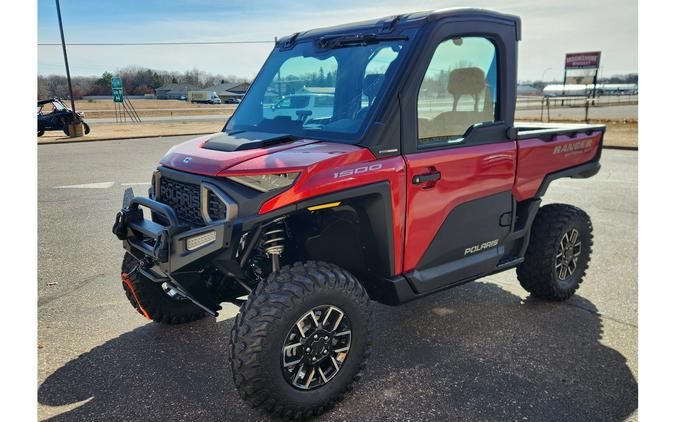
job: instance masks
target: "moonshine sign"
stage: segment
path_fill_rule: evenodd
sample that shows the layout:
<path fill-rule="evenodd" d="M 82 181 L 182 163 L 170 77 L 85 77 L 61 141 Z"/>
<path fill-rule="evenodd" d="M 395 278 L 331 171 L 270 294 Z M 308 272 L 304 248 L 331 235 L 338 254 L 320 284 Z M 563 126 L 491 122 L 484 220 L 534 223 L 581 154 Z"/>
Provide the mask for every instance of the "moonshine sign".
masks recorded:
<path fill-rule="evenodd" d="M 597 79 L 601 54 L 600 50 L 591 52 L 569 53 L 565 54 L 565 61 L 563 87 L 563 96 L 565 96 L 565 86 L 569 84 L 580 85 L 592 85 L 591 89 L 587 91 L 587 96 L 591 96 L 595 99 L 596 93 Z"/>
<path fill-rule="evenodd" d="M 572 53 L 567 53 L 565 59 L 565 70 L 582 69 L 598 69 L 599 67 L 601 52 L 598 51 L 594 52 Z"/>

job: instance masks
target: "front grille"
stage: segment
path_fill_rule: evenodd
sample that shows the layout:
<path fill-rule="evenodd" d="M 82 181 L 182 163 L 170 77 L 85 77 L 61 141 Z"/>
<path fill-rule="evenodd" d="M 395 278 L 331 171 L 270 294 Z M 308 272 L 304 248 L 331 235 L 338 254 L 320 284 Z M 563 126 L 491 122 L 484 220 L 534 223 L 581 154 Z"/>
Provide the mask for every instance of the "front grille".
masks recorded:
<path fill-rule="evenodd" d="M 200 199 L 200 185 L 182 182 L 164 177 L 160 177 L 160 194 L 159 201 L 172 207 L 180 221 L 202 226 L 206 224 L 201 214 Z M 226 210 L 225 205 L 219 200 L 217 196 L 208 190 L 208 208 L 209 216 L 212 220 L 216 220 L 225 218 Z"/>

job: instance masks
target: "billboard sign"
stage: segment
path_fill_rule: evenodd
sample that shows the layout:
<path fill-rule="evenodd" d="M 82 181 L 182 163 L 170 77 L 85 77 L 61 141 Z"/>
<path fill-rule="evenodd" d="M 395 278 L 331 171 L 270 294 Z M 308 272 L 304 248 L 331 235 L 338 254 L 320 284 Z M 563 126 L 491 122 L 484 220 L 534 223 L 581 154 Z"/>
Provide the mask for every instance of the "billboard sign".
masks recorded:
<path fill-rule="evenodd" d="M 565 70 L 582 69 L 598 69 L 599 67 L 601 52 L 596 50 L 595 52 L 567 53 L 565 59 Z"/>

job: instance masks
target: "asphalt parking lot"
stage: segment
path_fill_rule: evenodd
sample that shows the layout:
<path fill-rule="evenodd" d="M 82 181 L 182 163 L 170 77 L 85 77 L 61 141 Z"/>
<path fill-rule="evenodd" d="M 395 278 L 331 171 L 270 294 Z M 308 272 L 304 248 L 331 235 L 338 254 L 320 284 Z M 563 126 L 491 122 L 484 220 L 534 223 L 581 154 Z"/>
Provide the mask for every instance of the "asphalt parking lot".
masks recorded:
<path fill-rule="evenodd" d="M 637 419 L 637 209 L 637 151 L 604 150 L 601 173 L 587 180 L 564 179 L 553 183 L 544 201 L 571 203 L 589 212 L 595 227 L 594 256 L 586 279 L 576 296 L 566 303 L 548 303 L 530 297 L 519 285 L 512 270 L 398 307 L 375 305 L 373 351 L 366 377 L 341 405 L 318 419 L 327 421 L 442 420 L 494 421 L 612 421 Z M 39 265 L 38 270 L 38 419 L 85 421 L 104 420 L 145 420 L 236 421 L 265 419 L 242 402 L 234 389 L 229 366 L 227 344 L 236 309 L 228 306 L 219 318 L 171 327 L 148 322 L 132 309 L 123 293 L 119 276 L 122 248 L 110 229 L 126 186 L 145 193 L 152 170 L 167 148 L 188 138 L 182 137 L 38 146 Z"/>

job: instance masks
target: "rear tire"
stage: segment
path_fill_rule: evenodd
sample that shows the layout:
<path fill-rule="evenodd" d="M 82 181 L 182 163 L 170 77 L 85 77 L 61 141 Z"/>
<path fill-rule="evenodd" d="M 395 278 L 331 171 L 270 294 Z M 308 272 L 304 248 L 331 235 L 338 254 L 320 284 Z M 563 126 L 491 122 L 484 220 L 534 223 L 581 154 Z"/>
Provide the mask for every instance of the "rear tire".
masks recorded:
<path fill-rule="evenodd" d="M 90 127 L 87 123 L 83 122 L 82 122 L 84 130 L 84 134 L 86 135 L 90 133 Z"/>
<path fill-rule="evenodd" d="M 37 133 L 38 138 L 39 137 L 43 136 L 45 131 L 44 130 L 40 130 L 40 128 Z"/>
<path fill-rule="evenodd" d="M 370 352 L 371 335 L 370 318 L 370 301 L 365 290 L 351 273 L 333 264 L 312 261 L 284 267 L 279 272 L 270 274 L 266 281 L 260 283 L 242 307 L 234 323 L 230 340 L 230 362 L 236 386 L 242 399 L 255 408 L 259 408 L 272 416 L 294 419 L 306 418 L 321 414 L 343 399 L 364 372 Z"/>
<path fill-rule="evenodd" d="M 533 295 L 542 299 L 558 301 L 566 300 L 574 294 L 583 280 L 590 261 L 593 242 L 592 226 L 590 218 L 585 212 L 578 208 L 563 204 L 552 204 L 543 207 L 539 210 L 532 226 L 530 242 L 525 257 L 525 261 L 517 267 L 517 275 L 522 287 Z"/>
<path fill-rule="evenodd" d="M 195 321 L 204 317 L 207 313 L 186 298 L 173 298 L 163 289 L 162 285 L 154 282 L 140 274 L 131 278 L 127 278 L 128 282 L 122 283 L 127 298 L 133 307 L 142 315 L 156 322 L 172 325 Z M 135 268 L 138 261 L 131 254 L 126 253 L 124 257 L 121 270 L 123 275 L 127 274 Z"/>

